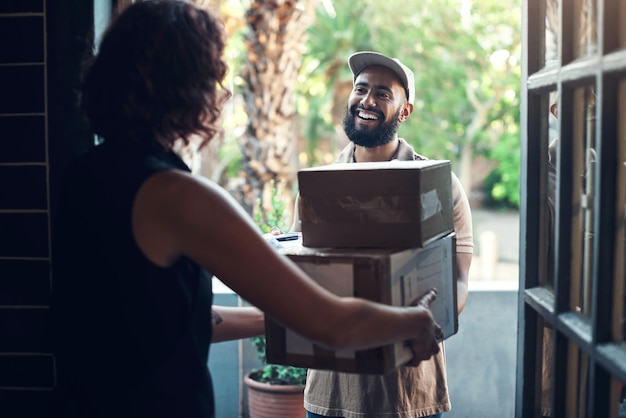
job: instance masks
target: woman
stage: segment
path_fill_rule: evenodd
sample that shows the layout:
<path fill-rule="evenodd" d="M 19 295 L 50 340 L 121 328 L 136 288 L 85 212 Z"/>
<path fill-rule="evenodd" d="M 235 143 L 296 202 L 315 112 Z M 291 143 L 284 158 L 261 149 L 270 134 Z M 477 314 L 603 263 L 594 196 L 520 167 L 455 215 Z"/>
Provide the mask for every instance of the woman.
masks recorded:
<path fill-rule="evenodd" d="M 189 4 L 173 1 L 139 2 L 127 8 L 107 30 L 96 55 L 86 69 L 80 102 L 91 128 L 104 141 L 71 163 L 67 168 L 55 226 L 53 246 L 55 356 L 57 364 L 56 415 L 68 417 L 214 417 L 213 395 L 207 363 L 210 343 L 262 334 L 264 312 L 309 338 L 332 348 L 369 348 L 403 340 L 410 341 L 416 364 L 437 352 L 441 330 L 434 322 L 429 308 L 436 291 L 428 292 L 415 307 L 391 307 L 355 298 L 339 298 L 320 287 L 266 242 L 258 228 L 227 192 L 211 182 L 191 175 L 189 169 L 172 150 L 177 141 L 206 143 L 215 135 L 222 104 L 229 94 L 222 84 L 228 67 L 222 59 L 224 41 L 221 23 L 212 15 Z M 258 309 L 212 307 L 211 278 L 213 274 Z"/>

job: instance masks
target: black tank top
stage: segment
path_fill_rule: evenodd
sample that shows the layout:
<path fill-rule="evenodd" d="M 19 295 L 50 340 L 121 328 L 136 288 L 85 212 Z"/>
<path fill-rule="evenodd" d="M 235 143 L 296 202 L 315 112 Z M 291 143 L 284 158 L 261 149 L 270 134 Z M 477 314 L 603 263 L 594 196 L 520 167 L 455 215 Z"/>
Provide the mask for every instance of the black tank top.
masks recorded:
<path fill-rule="evenodd" d="M 189 259 L 182 258 L 170 268 L 162 268 L 151 263 L 138 248 L 132 234 L 131 216 L 134 199 L 141 185 L 151 176 L 164 170 L 190 170 L 179 157 L 163 150 L 121 146 L 104 142 L 69 164 L 66 171 L 53 233 L 53 301 L 52 306 L 57 382 L 54 406 L 56 416 L 77 417 L 214 417 L 213 390 L 207 364 L 212 331 L 210 317 L 212 300 L 211 275 Z"/>

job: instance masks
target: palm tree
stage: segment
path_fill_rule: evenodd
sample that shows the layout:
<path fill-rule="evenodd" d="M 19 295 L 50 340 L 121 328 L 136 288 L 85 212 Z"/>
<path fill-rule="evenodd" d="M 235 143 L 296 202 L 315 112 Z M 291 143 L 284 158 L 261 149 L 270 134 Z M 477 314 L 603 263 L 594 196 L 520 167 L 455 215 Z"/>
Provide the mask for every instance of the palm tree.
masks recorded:
<path fill-rule="evenodd" d="M 302 81 L 299 87 L 302 96 L 307 103 L 307 111 L 303 116 L 307 161 L 300 161 L 306 166 L 331 163 L 340 151 L 347 142 L 342 126 L 347 100 L 353 86 L 352 76 L 347 65 L 348 56 L 357 51 L 373 49 L 372 38 L 367 18 L 368 5 L 363 2 L 333 1 L 323 1 L 317 8 L 315 22 L 308 28 L 309 38 L 305 55 L 304 69 L 301 73 Z"/>
<path fill-rule="evenodd" d="M 244 38 L 247 54 L 241 74 L 245 84 L 243 93 L 244 105 L 248 118 L 246 134 L 240 139 L 240 147 L 243 157 L 243 169 L 238 198 L 243 207 L 252 214 L 259 198 L 268 210 L 271 203 L 271 190 L 274 184 L 283 185 L 285 206 L 290 213 L 293 206 L 293 185 L 295 178 L 295 146 L 299 135 L 295 127 L 296 107 L 296 87 L 307 35 L 306 30 L 312 20 L 315 1 L 274 0 L 252 0 L 246 15 L 247 32 Z"/>

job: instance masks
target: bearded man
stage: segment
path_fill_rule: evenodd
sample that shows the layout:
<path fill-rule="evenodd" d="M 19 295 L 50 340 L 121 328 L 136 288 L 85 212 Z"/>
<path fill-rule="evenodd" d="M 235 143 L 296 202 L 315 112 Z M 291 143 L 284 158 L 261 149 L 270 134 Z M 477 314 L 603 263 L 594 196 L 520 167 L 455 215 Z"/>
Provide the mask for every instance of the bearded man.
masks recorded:
<path fill-rule="evenodd" d="M 362 375 L 320 370 L 309 370 L 305 390 L 305 406 L 307 418 L 324 417 L 357 418 L 402 418 L 425 417 L 438 418 L 451 409 L 447 385 L 444 346 L 441 342 L 439 353 L 415 367 L 401 367 L 385 375 Z M 348 99 L 343 125 L 350 142 L 342 151 L 335 162 L 342 163 L 378 162 L 396 160 L 423 160 L 428 159 L 419 154 L 403 139 L 398 136 L 398 126 L 410 116 L 414 108 L 415 92 L 413 72 L 398 60 L 375 52 L 357 52 L 349 57 L 348 63 L 353 75 L 354 87 Z M 457 177 L 452 172 L 452 191 L 454 220 L 456 237 L 457 309 L 460 314 L 468 298 L 468 279 L 473 250 L 472 222 L 469 202 Z M 300 223 L 296 212 L 291 231 L 300 231 Z"/>

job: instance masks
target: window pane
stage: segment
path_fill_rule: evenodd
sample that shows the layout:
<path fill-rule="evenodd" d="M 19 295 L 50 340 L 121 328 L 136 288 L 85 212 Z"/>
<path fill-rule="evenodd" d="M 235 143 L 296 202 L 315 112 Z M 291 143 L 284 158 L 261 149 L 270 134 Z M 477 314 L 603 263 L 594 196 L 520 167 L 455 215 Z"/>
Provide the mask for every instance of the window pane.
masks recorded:
<path fill-rule="evenodd" d="M 611 383 L 611 404 L 615 405 L 614 409 L 611 414 L 611 417 L 626 418 L 626 388 L 625 383 L 614 378 Z"/>
<path fill-rule="evenodd" d="M 617 212 L 617 225 L 621 224 L 621 228 L 616 228 L 615 247 L 615 270 L 616 284 L 614 293 L 615 297 L 615 302 L 613 336 L 615 341 L 625 343 L 626 311 L 626 232 L 625 234 L 626 225 L 626 118 L 620 118 L 617 122 L 619 125 L 617 129 L 619 139 L 618 146 L 619 161 L 616 200 L 619 203 L 616 208 Z M 618 107 L 618 115 L 623 115 L 626 110 L 626 79 L 619 84 Z"/>
<path fill-rule="evenodd" d="M 583 352 L 572 342 L 570 342 L 568 352 L 567 383 L 567 388 L 566 399 L 567 405 L 566 409 L 568 418 L 585 418 L 585 413 L 586 401 L 588 392 L 589 374 L 589 360 L 587 355 Z"/>
<path fill-rule="evenodd" d="M 558 0 L 546 0 L 545 33 L 545 61 L 546 67 L 558 64 L 558 51 L 559 17 Z"/>
<path fill-rule="evenodd" d="M 619 45 L 622 47 L 626 47 L 626 2 L 620 0 L 619 5 L 619 16 L 617 21 L 618 23 L 618 27 Z"/>
<path fill-rule="evenodd" d="M 552 373 L 553 361 L 553 330 L 551 326 L 540 319 L 540 323 L 544 323 L 541 345 L 542 347 L 542 364 L 541 369 L 542 373 L 541 386 L 541 417 L 550 417 L 551 415 L 553 375 Z"/>
<path fill-rule="evenodd" d="M 581 11 L 574 16 L 575 29 L 573 42 L 574 48 L 573 54 L 575 58 L 580 58 L 592 55 L 597 52 L 597 0 L 576 0 L 577 9 Z"/>
<path fill-rule="evenodd" d="M 557 150 L 559 134 L 559 126 L 557 118 L 558 92 L 554 91 L 549 94 L 548 101 L 548 111 L 545 117 L 549 119 L 547 123 L 548 129 L 548 142 L 547 159 L 542 160 L 547 162 L 547 195 L 546 199 L 547 213 L 547 236 L 548 247 L 546 253 L 546 267 L 545 276 L 541 276 L 541 278 L 545 277 L 545 280 L 540 281 L 540 284 L 554 291 L 555 251 L 556 246 L 555 233 L 556 209 L 556 194 L 557 180 L 556 176 L 557 170 Z"/>
<path fill-rule="evenodd" d="M 593 187 L 596 157 L 595 120 L 595 90 L 592 86 L 576 89 L 573 96 L 572 141 L 572 159 L 570 163 L 573 171 L 572 220 L 572 249 L 571 270 L 572 278 L 571 309 L 588 316 L 591 311 L 591 286 L 594 212 L 593 203 Z"/>

